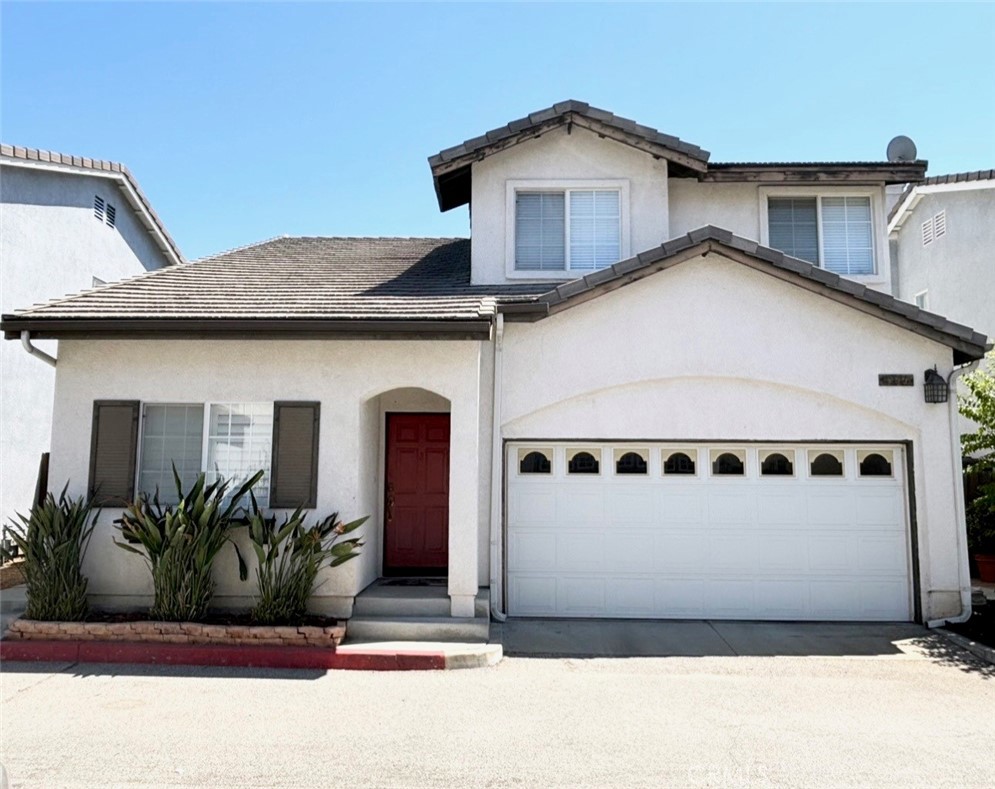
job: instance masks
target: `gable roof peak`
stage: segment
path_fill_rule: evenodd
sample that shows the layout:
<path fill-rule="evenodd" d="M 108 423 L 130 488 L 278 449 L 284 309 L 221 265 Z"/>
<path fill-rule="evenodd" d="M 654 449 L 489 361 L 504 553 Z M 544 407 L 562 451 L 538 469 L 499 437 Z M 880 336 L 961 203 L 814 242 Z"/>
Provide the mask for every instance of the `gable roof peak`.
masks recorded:
<path fill-rule="evenodd" d="M 667 159 L 677 169 L 693 174 L 706 172 L 709 152 L 676 137 L 575 99 L 567 99 L 496 128 L 428 157 L 440 208 L 445 211 L 470 202 L 471 165 L 484 158 L 563 126 L 576 125 L 594 132 L 601 136 L 645 152 L 655 157 Z"/>

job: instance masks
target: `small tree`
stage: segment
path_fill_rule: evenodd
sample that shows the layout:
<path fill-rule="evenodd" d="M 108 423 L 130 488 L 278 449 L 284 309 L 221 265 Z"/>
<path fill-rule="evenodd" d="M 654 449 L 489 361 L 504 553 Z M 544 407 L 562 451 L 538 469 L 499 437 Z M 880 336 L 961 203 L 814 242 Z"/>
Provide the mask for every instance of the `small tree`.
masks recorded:
<path fill-rule="evenodd" d="M 991 481 L 995 468 L 995 350 L 987 355 L 985 364 L 962 379 L 970 392 L 959 398 L 959 409 L 961 414 L 976 424 L 977 430 L 961 436 L 963 454 L 973 456 L 969 472 L 982 480 L 989 480 L 978 488 L 978 497 L 967 506 L 968 534 L 973 549 L 982 552 L 995 551 L 995 482 Z"/>

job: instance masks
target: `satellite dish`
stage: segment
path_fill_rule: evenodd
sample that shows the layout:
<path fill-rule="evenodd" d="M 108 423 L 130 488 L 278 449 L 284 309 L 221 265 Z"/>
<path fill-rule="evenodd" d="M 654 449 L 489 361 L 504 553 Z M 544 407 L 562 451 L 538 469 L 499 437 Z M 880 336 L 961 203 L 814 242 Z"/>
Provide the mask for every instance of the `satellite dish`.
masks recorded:
<path fill-rule="evenodd" d="M 911 138 L 903 135 L 899 135 L 892 139 L 888 144 L 886 154 L 889 162 L 908 162 L 915 161 L 917 156 L 917 150 L 915 144 Z"/>

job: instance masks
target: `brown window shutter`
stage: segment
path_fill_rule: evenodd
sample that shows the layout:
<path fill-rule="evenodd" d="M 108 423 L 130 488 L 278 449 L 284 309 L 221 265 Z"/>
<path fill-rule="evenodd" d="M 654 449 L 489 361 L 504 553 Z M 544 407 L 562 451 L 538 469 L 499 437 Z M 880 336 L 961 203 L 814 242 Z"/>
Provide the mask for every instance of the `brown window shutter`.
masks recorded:
<path fill-rule="evenodd" d="M 94 402 L 88 491 L 95 497 L 95 503 L 102 506 L 123 506 L 132 500 L 134 496 L 140 402 L 134 401 L 103 400 Z"/>
<path fill-rule="evenodd" d="M 317 504 L 318 452 L 320 413 L 320 402 L 274 402 L 274 411 L 270 503 L 272 508 L 295 508 L 299 506 L 315 508 Z"/>

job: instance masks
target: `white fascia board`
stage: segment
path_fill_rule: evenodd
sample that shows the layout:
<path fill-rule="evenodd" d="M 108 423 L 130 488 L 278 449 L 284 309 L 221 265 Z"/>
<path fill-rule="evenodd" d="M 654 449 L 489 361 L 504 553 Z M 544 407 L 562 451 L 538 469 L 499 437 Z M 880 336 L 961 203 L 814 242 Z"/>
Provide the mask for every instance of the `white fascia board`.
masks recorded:
<path fill-rule="evenodd" d="M 5 158 L 0 161 L 0 166 L 9 166 L 103 178 L 116 181 L 119 188 L 124 194 L 133 211 L 142 218 L 142 223 L 148 232 L 152 234 L 161 250 L 177 266 L 183 262 L 162 232 L 157 223 L 139 197 L 126 176 L 122 172 L 98 170 L 75 166 Z"/>

